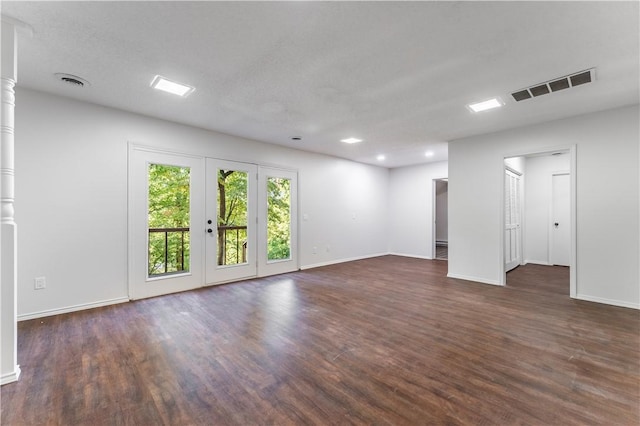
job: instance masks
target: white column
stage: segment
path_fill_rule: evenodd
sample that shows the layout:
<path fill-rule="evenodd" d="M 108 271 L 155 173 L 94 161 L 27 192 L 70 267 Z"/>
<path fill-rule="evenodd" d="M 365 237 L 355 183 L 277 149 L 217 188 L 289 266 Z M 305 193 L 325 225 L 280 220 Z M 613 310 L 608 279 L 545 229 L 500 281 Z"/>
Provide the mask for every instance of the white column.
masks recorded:
<path fill-rule="evenodd" d="M 0 116 L 0 274 L 0 384 L 10 383 L 18 380 L 20 373 L 17 357 L 17 255 L 16 249 L 17 230 L 14 218 L 14 137 L 15 86 L 17 78 L 17 41 L 16 28 L 20 26 L 19 22 L 3 17 L 1 32 L 1 57 L 0 100 L 1 107 Z"/>

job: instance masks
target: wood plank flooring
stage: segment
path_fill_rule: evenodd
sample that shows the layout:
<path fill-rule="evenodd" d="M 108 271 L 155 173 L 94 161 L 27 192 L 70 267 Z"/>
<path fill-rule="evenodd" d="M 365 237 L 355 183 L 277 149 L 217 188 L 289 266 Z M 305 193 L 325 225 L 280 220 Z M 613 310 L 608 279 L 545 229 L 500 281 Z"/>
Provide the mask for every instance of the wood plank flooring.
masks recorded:
<path fill-rule="evenodd" d="M 530 265 L 510 271 L 506 288 L 446 278 L 447 262 L 386 256 L 19 323 L 18 357 L 23 373 L 19 382 L 1 387 L 1 425 L 336 425 L 359 424 L 392 425 L 638 425 L 640 421 L 640 315 L 639 311 L 573 300 L 568 297 L 568 268 Z"/>

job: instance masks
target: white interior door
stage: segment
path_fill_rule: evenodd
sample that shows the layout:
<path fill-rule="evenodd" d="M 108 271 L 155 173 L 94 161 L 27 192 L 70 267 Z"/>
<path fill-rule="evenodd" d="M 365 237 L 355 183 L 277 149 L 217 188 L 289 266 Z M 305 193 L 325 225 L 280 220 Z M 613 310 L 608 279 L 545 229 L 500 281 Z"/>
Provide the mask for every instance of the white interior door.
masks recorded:
<path fill-rule="evenodd" d="M 259 167 L 259 208 L 258 215 L 259 219 L 258 248 L 258 275 L 265 276 L 294 271 L 298 269 L 297 244 L 297 172 L 265 167 Z"/>
<path fill-rule="evenodd" d="M 550 251 L 550 263 L 554 265 L 569 266 L 570 262 L 570 174 L 554 174 L 552 177 L 552 201 Z"/>
<path fill-rule="evenodd" d="M 510 170 L 505 169 L 505 228 L 504 234 L 505 238 L 504 248 L 505 272 L 509 271 L 517 266 L 521 263 L 521 195 L 520 176 Z"/>
<path fill-rule="evenodd" d="M 206 284 L 213 284 L 227 282 L 255 276 L 257 271 L 256 247 L 257 235 L 256 231 L 257 215 L 257 166 L 252 164 L 212 159 L 206 159 L 206 238 Z"/>
<path fill-rule="evenodd" d="M 129 288 L 130 298 L 135 299 L 149 297 L 197 288 L 202 285 L 202 265 L 204 234 L 202 225 L 204 210 L 203 202 L 204 192 L 204 158 L 163 153 L 131 145 L 129 167 Z"/>

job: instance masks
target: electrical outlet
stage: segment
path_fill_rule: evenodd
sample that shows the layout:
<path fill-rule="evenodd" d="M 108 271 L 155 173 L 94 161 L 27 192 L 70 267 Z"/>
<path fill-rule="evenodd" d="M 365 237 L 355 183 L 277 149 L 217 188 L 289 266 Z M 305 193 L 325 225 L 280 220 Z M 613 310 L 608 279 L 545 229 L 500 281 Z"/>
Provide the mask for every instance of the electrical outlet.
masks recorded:
<path fill-rule="evenodd" d="M 37 290 L 46 288 L 46 278 L 44 277 L 36 277 L 34 280 L 34 288 Z"/>

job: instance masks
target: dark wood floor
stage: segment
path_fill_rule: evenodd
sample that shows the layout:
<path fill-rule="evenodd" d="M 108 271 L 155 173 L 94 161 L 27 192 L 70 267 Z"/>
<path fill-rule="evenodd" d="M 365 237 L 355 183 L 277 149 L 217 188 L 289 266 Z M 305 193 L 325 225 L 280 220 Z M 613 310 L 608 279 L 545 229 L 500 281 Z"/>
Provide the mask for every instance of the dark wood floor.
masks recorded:
<path fill-rule="evenodd" d="M 2 425 L 162 425 L 360 424 L 585 425 L 638 425 L 640 418 L 640 312 L 569 299 L 568 270 L 561 267 L 525 266 L 510 272 L 505 288 L 445 278 L 447 262 L 387 256 L 19 323 L 18 356 L 23 372 L 20 382 L 1 387 Z"/>

